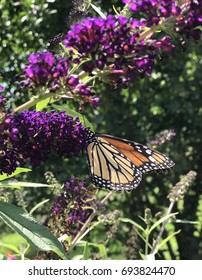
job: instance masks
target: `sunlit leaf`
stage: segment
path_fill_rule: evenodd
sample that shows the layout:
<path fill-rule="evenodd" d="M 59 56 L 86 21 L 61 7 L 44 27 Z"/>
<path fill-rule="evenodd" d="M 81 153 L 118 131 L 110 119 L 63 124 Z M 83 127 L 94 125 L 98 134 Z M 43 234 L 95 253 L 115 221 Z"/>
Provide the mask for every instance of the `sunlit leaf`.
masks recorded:
<path fill-rule="evenodd" d="M 18 207 L 8 203 L 0 201 L 0 218 L 11 228 L 15 231 L 19 233 L 22 237 L 26 239 L 30 245 L 36 246 L 39 250 L 46 251 L 53 251 L 63 259 L 67 259 L 66 254 L 61 244 L 55 236 L 44 226 L 34 219 L 31 215 L 27 213 L 22 209 Z"/>
<path fill-rule="evenodd" d="M 30 182 L 12 181 L 2 181 L 4 182 L 0 182 L 0 187 L 9 188 L 18 188 L 18 189 L 22 187 L 37 188 L 45 187 L 49 187 L 51 188 L 52 186 L 47 184 L 35 183 Z"/>
<path fill-rule="evenodd" d="M 91 7 L 97 12 L 100 17 L 104 19 L 105 18 L 106 18 L 105 14 L 96 6 L 94 4 L 90 3 Z"/>
<path fill-rule="evenodd" d="M 160 224 L 172 217 L 177 215 L 179 213 L 175 212 L 177 213 L 172 213 L 163 217 L 156 222 L 151 226 L 149 230 L 149 234 Z"/>
<path fill-rule="evenodd" d="M 36 110 L 39 111 L 43 110 L 46 106 L 47 108 L 47 105 L 50 101 L 50 97 L 49 97 L 45 99 L 40 101 L 36 104 Z"/>
<path fill-rule="evenodd" d="M 12 174 L 8 175 L 4 173 L 5 174 L 0 175 L 0 181 L 7 179 L 8 179 L 17 175 L 24 172 L 29 172 L 33 170 L 26 168 L 21 168 L 20 167 L 16 168 L 16 169 Z"/>
<path fill-rule="evenodd" d="M 92 125 L 85 116 L 76 111 L 71 109 L 66 105 L 54 105 L 56 104 L 52 105 L 55 109 L 61 111 L 65 111 L 68 115 L 74 117 L 72 118 L 78 117 L 80 121 L 84 126 L 88 127 L 93 130 L 93 129 Z"/>

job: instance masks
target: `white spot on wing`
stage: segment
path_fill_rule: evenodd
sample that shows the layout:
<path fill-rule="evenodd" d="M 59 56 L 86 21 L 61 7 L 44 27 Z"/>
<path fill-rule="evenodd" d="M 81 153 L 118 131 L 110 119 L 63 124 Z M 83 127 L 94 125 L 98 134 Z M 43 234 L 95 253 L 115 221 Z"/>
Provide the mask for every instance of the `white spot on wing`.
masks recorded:
<path fill-rule="evenodd" d="M 149 160 L 152 162 L 156 162 L 156 160 L 151 156 L 149 156 Z"/>
<path fill-rule="evenodd" d="M 150 149 L 146 149 L 145 152 L 150 155 L 151 153 L 152 155 L 152 151 Z"/>

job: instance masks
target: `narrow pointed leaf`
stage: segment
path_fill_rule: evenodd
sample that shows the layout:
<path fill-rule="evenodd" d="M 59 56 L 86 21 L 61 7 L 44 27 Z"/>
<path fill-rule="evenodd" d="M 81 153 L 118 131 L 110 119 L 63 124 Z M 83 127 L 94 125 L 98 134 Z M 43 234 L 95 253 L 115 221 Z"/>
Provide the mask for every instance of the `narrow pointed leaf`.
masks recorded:
<path fill-rule="evenodd" d="M 186 220 L 177 219 L 173 222 L 177 223 L 188 224 L 192 224 L 196 225 L 200 223 L 198 221 L 194 221 Z"/>
<path fill-rule="evenodd" d="M 84 247 L 83 254 L 83 260 L 88 260 L 90 255 L 89 246 L 87 241 Z"/>
<path fill-rule="evenodd" d="M 114 5 L 112 6 L 115 13 L 115 14 L 119 16 L 120 14 L 117 10 L 115 6 Z"/>
<path fill-rule="evenodd" d="M 167 238 L 163 239 L 163 241 L 157 246 L 156 251 L 157 252 L 158 252 L 160 248 L 164 245 L 172 238 L 176 235 L 180 233 L 182 231 L 180 230 L 177 231 L 168 236 Z"/>
<path fill-rule="evenodd" d="M 47 184 L 35 183 L 29 182 L 13 181 L 6 180 L 2 182 L 0 182 L 0 187 L 13 188 L 30 187 L 36 188 L 41 187 L 39 188 L 44 187 L 49 187 L 51 188 L 52 186 Z"/>
<path fill-rule="evenodd" d="M 177 211 L 176 213 L 172 213 L 163 217 L 153 224 L 149 230 L 149 234 L 160 224 L 164 222 L 164 221 L 169 219 L 170 218 L 177 215 L 175 214 L 178 214 Z"/>
<path fill-rule="evenodd" d="M 94 4 L 90 3 L 91 7 L 98 13 L 100 17 L 104 19 L 105 18 L 106 18 L 105 14 L 96 6 Z"/>
<path fill-rule="evenodd" d="M 11 244 L 7 244 L 2 242 L 0 242 L 0 246 L 1 248 L 5 248 L 14 252 L 17 254 L 20 254 L 20 250 L 15 246 Z"/>
<path fill-rule="evenodd" d="M 35 211 L 40 207 L 49 201 L 51 199 L 47 199 L 45 200 L 44 200 L 37 204 L 30 210 L 29 214 L 32 215 L 34 211 Z"/>
<path fill-rule="evenodd" d="M 122 222 L 130 223 L 139 229 L 139 230 L 144 231 L 145 231 L 144 228 L 134 221 L 128 218 L 120 218 L 119 220 Z"/>

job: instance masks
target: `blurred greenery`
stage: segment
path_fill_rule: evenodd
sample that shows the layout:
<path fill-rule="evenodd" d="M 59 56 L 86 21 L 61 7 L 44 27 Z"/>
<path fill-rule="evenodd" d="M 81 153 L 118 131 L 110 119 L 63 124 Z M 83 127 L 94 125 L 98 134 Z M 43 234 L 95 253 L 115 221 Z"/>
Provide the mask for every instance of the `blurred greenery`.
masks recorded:
<path fill-rule="evenodd" d="M 92 123 L 97 131 L 132 140 L 142 143 L 146 143 L 148 139 L 153 139 L 156 134 L 166 129 L 174 129 L 176 133 L 175 137 L 158 149 L 169 156 L 176 164 L 175 168 L 169 173 L 154 174 L 145 176 L 139 188 L 129 193 L 116 193 L 110 198 L 107 209 L 111 211 L 118 209 L 122 217 L 127 217 L 141 223 L 139 216 L 143 216 L 144 208 L 150 208 L 154 217 L 160 211 L 164 211 L 169 204 L 167 196 L 173 185 L 179 181 L 180 176 L 185 174 L 191 169 L 198 173 L 195 183 L 186 195 L 183 202 L 179 202 L 174 211 L 179 211 L 178 219 L 198 222 L 197 224 L 183 223 L 174 223 L 168 227 L 164 237 L 169 233 L 181 229 L 181 233 L 173 238 L 158 257 L 169 259 L 202 259 L 202 174 L 201 170 L 202 162 L 201 142 L 202 128 L 202 100 L 201 96 L 202 80 L 202 41 L 197 44 L 189 42 L 184 51 L 177 45 L 173 56 L 163 56 L 156 64 L 155 70 L 150 78 L 134 81 L 134 85 L 126 90 L 118 89 L 114 91 L 102 85 L 97 85 L 97 91 L 101 99 L 101 106 L 95 111 L 88 107 L 83 107 L 83 113 Z M 46 49 L 50 40 L 59 33 L 65 33 L 68 29 L 67 22 L 72 5 L 70 1 L 58 0 L 28 0 L 20 1 L 2 0 L 0 4 L 0 20 L 1 24 L 0 35 L 1 42 L 0 49 L 0 74 L 6 86 L 7 94 L 13 107 L 27 101 L 31 95 L 27 92 L 19 92 L 15 87 L 15 81 L 23 72 L 22 70 L 30 53 Z M 72 177 L 78 177 L 88 180 L 89 176 L 86 157 L 81 155 L 80 157 L 64 160 L 53 155 L 46 164 L 18 178 L 22 181 L 27 180 L 34 182 L 45 183 L 44 174 L 47 170 L 53 171 L 58 180 L 63 183 Z M 126 258 L 127 244 L 131 237 L 131 226 L 124 224 L 119 224 L 116 236 L 108 241 L 110 257 L 115 259 Z M 43 199 L 52 197 L 51 190 L 35 188 L 30 190 L 26 189 L 23 194 L 30 209 Z M 103 11 L 113 13 L 112 5 L 115 5 L 117 9 L 122 6 L 122 1 L 92 1 L 96 5 L 101 7 Z M 106 238 L 104 225 L 91 231 L 90 242 L 100 242 Z M 99 191 L 101 198 L 107 191 Z M 44 214 L 51 205 L 47 205 L 47 209 L 43 208 Z M 10 190 L 15 201 L 14 190 Z M 128 258 L 133 257 L 129 253 Z"/>

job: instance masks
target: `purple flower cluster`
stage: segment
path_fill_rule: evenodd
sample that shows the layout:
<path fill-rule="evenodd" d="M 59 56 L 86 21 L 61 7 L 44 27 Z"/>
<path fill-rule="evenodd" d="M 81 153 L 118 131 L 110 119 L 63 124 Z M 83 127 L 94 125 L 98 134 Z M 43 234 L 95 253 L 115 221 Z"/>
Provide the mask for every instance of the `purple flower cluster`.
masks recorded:
<path fill-rule="evenodd" d="M 200 40 L 201 31 L 198 27 L 202 24 L 202 0 L 188 1 L 183 1 L 181 6 L 177 5 L 181 2 L 174 0 L 166 0 L 162 1 L 158 0 L 123 0 L 124 3 L 130 4 L 130 10 L 138 16 L 144 17 L 148 24 L 148 26 L 157 25 L 163 20 L 167 19 L 171 17 L 176 17 L 175 27 L 174 25 L 173 28 L 177 32 L 184 37 L 193 37 L 194 40 Z"/>
<path fill-rule="evenodd" d="M 142 16 L 143 15 L 149 25 L 156 25 L 163 19 L 168 18 L 172 16 L 177 16 L 180 14 L 181 10 L 179 6 L 177 5 L 175 0 L 166 0 L 162 1 L 158 0 L 123 0 L 124 3 L 130 4 L 130 11 L 137 14 Z"/>
<path fill-rule="evenodd" d="M 39 53 L 34 53 L 29 56 L 28 60 L 28 64 L 25 69 L 24 81 L 20 85 L 27 86 L 33 88 L 39 86 L 45 86 L 49 88 L 50 92 L 55 92 L 60 90 L 64 93 L 70 92 L 69 93 L 73 94 L 72 99 L 76 95 L 77 99 L 79 97 L 86 102 L 90 103 L 95 107 L 100 104 L 92 97 L 94 94 L 87 85 L 83 84 L 79 79 L 73 76 L 69 76 L 70 66 L 70 60 L 66 58 L 59 57 L 55 57 L 51 52 L 37 52 Z M 86 97 L 87 96 L 90 98 L 86 99 Z"/>
<path fill-rule="evenodd" d="M 41 86 L 47 87 L 52 92 L 59 91 L 62 95 L 67 94 L 69 98 L 73 98 L 78 101 L 91 103 L 95 107 L 99 105 L 99 99 L 91 92 L 92 87 L 81 81 L 85 79 L 86 83 L 97 78 L 109 84 L 116 89 L 120 84 L 124 89 L 138 77 L 149 77 L 155 65 L 155 61 L 163 51 L 171 55 L 174 48 L 170 37 L 165 35 L 166 33 L 175 37 L 178 32 L 180 42 L 191 36 L 196 40 L 199 39 L 202 31 L 199 27 L 202 23 L 202 0 L 188 1 L 183 1 L 181 7 L 178 1 L 172 0 L 123 0 L 123 2 L 128 4 L 136 19 L 122 16 L 115 16 L 109 15 L 105 18 L 97 18 L 99 17 L 88 18 L 74 24 L 66 35 L 60 36 L 60 40 L 68 50 L 68 58 L 58 57 L 54 56 L 51 52 L 41 52 L 29 55 L 29 62 L 25 70 L 25 79 L 22 85 L 27 85 L 32 87 Z M 164 31 L 163 35 L 158 31 Z M 74 67 L 77 63 L 78 67 Z"/>
<path fill-rule="evenodd" d="M 127 86 L 129 82 L 134 80 L 138 75 L 143 76 L 149 76 L 154 67 L 154 61 L 158 51 L 165 50 L 170 53 L 173 51 L 173 46 L 170 39 L 166 36 L 166 40 L 149 40 L 149 43 L 144 40 L 139 40 L 140 30 L 145 27 L 145 22 L 121 16 L 116 17 L 111 15 L 104 19 L 102 18 L 91 18 L 83 20 L 81 23 L 76 23 L 67 34 L 64 39 L 63 44 L 70 49 L 70 55 L 75 56 L 74 49 L 78 55 L 75 63 L 79 63 L 83 59 L 87 59 L 89 60 L 81 65 L 84 71 L 92 73 L 96 69 L 108 71 L 104 74 L 99 76 L 102 80 L 108 79 L 107 81 L 116 86 L 119 82 L 123 86 Z"/>
<path fill-rule="evenodd" d="M 55 233 L 56 230 L 56 235 L 66 234 L 70 235 L 74 237 L 92 212 L 95 205 L 95 200 L 92 195 L 92 189 L 88 188 L 85 183 L 77 178 L 73 178 L 68 183 L 67 181 L 64 187 L 64 190 L 61 195 L 57 197 L 55 202 L 52 208 L 52 212 L 51 217 L 48 224 Z M 58 229 L 60 232 L 57 234 Z"/>
<path fill-rule="evenodd" d="M 4 120 L 0 125 L 0 148 L 1 152 L 0 157 L 0 174 L 3 173 L 11 174 L 18 166 L 23 166 L 27 160 L 29 161 L 33 167 L 39 166 L 42 162 L 46 161 L 52 152 L 64 157 L 69 158 L 75 155 L 79 154 L 79 152 L 85 148 L 85 129 L 77 118 L 74 119 L 63 112 L 58 113 L 54 111 L 50 113 L 31 111 L 23 111 L 22 113 L 10 115 L 7 115 Z"/>
<path fill-rule="evenodd" d="M 191 37 L 196 41 L 198 41 L 200 39 L 202 32 L 201 25 L 202 27 L 202 1 L 200 0 L 198 0 L 190 3 L 190 7 L 189 14 L 186 14 L 186 12 L 183 16 L 179 16 L 177 19 L 176 24 L 176 31 L 184 38 L 188 37 L 187 38 Z"/>
<path fill-rule="evenodd" d="M 28 61 L 29 62 L 25 70 L 25 77 L 28 79 L 24 82 L 30 86 L 50 86 L 52 91 L 55 91 L 59 86 L 60 88 L 60 78 L 65 77 L 67 76 L 69 67 L 69 63 L 68 59 L 65 59 L 60 57 L 56 59 L 54 57 L 52 53 L 50 52 L 37 52 L 39 53 L 34 53 L 29 56 Z"/>

